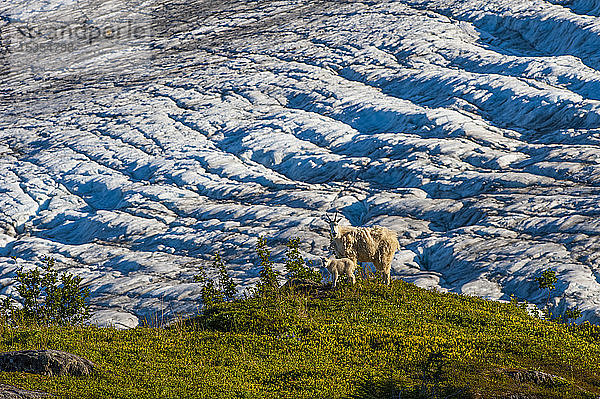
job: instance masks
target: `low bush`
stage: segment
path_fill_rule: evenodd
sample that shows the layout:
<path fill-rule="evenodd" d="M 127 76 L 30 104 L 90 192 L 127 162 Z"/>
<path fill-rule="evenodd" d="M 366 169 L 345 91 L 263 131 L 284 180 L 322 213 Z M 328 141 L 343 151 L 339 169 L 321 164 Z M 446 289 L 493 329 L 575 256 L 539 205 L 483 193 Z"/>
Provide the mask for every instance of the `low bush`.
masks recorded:
<path fill-rule="evenodd" d="M 208 311 L 219 303 L 226 301 L 230 301 L 234 299 L 236 291 L 236 284 L 230 276 L 223 260 L 218 252 L 214 255 L 213 267 L 218 271 L 218 279 L 216 283 L 213 279 L 208 278 L 204 269 L 200 269 L 199 273 L 194 276 L 194 281 L 198 283 L 202 284 L 201 294 L 201 298 L 204 308 L 204 312 Z"/>
<path fill-rule="evenodd" d="M 287 249 L 285 256 L 285 269 L 289 280 L 295 278 L 308 280 L 319 283 L 322 279 L 321 273 L 308 266 L 308 261 L 302 257 L 299 249 L 300 239 L 297 237 L 290 239 L 286 245 Z"/>
<path fill-rule="evenodd" d="M 567 323 L 572 320 L 575 320 L 582 316 L 580 309 L 576 306 L 568 308 L 561 314 L 556 315 L 556 309 L 551 308 L 549 305 L 549 301 L 553 290 L 555 290 L 558 279 L 554 270 L 550 269 L 545 269 L 541 274 L 533 279 L 538 283 L 538 289 L 547 290 L 547 295 L 543 310 L 543 313 L 546 319 L 558 322 Z"/>
<path fill-rule="evenodd" d="M 259 236 L 256 246 L 256 252 L 259 259 L 259 269 L 260 281 L 257 288 L 260 295 L 265 295 L 274 294 L 279 289 L 278 272 L 273 268 L 274 264 L 270 257 L 270 250 L 267 245 L 267 239 L 263 236 Z"/>
<path fill-rule="evenodd" d="M 45 256 L 40 267 L 35 267 L 26 271 L 21 268 L 16 272 L 16 290 L 19 296 L 15 298 L 4 298 L 0 306 L 6 322 L 11 325 L 20 324 L 42 324 L 46 325 L 53 324 L 62 325 L 82 323 L 89 318 L 89 307 L 86 301 L 89 296 L 89 290 L 81 286 L 82 279 L 69 273 L 60 273 L 55 270 L 55 259 Z"/>

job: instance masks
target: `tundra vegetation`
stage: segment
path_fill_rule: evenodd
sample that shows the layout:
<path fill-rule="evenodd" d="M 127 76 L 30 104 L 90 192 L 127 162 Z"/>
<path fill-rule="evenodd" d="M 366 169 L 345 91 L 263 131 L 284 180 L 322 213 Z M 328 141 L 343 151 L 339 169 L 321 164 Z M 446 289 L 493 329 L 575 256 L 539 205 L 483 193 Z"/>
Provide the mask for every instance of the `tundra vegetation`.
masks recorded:
<path fill-rule="evenodd" d="M 357 279 L 356 284 L 343 284 L 335 290 L 322 287 L 316 292 L 299 291 L 289 286 L 280 288 L 266 240 L 262 237 L 257 246 L 257 266 L 261 267 L 261 288 L 250 295 L 231 297 L 235 287 L 220 256 L 216 256 L 213 265 L 219 277 L 211 284 L 204 271 L 197 281 L 207 289 L 207 297 L 216 298 L 197 315 L 163 328 L 144 326 L 128 330 L 95 327 L 79 323 L 38 323 L 30 319 L 23 323 L 0 323 L 0 351 L 55 348 L 90 359 L 100 367 L 96 374 L 83 377 L 51 377 L 22 373 L 0 372 L 0 383 L 46 391 L 65 398 L 422 398 L 497 398 L 520 397 L 551 398 L 590 398 L 600 396 L 600 327 L 586 323 L 575 325 L 530 316 L 522 306 L 462 295 L 425 290 L 396 279 L 388 287 L 375 279 Z M 297 273 L 307 266 L 305 261 L 289 268 Z"/>

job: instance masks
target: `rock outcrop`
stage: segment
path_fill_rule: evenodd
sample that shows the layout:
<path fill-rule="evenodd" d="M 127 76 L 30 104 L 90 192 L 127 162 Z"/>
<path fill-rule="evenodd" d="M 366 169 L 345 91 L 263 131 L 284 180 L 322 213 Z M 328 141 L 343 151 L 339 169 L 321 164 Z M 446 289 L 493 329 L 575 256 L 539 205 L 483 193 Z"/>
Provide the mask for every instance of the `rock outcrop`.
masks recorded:
<path fill-rule="evenodd" d="M 0 384 L 0 399 L 30 399 L 47 398 L 53 396 L 43 392 L 37 391 L 31 391 L 8 385 Z"/>
<path fill-rule="evenodd" d="M 13 351 L 0 353 L 0 371 L 9 372 L 22 372 L 38 374 L 42 374 L 50 376 L 59 376 L 68 375 L 79 376 L 88 375 L 94 372 L 96 366 L 91 361 L 69 353 L 56 350 L 24 350 L 20 351 Z"/>
<path fill-rule="evenodd" d="M 566 381 L 561 377 L 551 374 L 539 371 L 533 370 L 528 370 L 516 369 L 514 370 L 502 370 L 503 373 L 516 381 L 520 383 L 530 383 L 543 386 L 550 387 L 565 385 Z"/>

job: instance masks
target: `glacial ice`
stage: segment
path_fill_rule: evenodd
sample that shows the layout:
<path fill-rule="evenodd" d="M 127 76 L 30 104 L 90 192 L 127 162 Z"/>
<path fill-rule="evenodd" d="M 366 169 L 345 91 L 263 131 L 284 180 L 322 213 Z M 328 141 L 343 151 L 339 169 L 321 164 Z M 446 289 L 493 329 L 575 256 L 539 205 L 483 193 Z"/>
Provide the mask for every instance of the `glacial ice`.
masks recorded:
<path fill-rule="evenodd" d="M 327 1 L 267 0 L 218 2 L 157 0 L 119 2 L 108 0 L 26 0 L 0 7 L 0 227 L 0 295 L 14 295 L 11 279 L 18 268 L 37 264 L 44 255 L 54 256 L 60 268 L 81 276 L 92 293 L 93 323 L 126 328 L 199 311 L 200 286 L 192 281 L 199 267 L 210 266 L 214 252 L 221 252 L 241 292 L 254 286 L 259 278 L 254 248 L 258 235 L 269 237 L 277 270 L 282 271 L 284 244 L 290 237 L 301 236 L 304 255 L 313 260 L 329 251 L 325 212 L 339 211 L 348 225 L 383 225 L 399 232 L 401 247 L 393 262 L 393 276 L 425 287 L 501 300 L 514 296 L 541 305 L 546 297 L 532 278 L 547 267 L 556 270 L 559 282 L 551 300 L 558 310 L 579 305 L 585 320 L 600 323 L 600 188 L 600 3 L 594 0 L 425 0 Z"/>

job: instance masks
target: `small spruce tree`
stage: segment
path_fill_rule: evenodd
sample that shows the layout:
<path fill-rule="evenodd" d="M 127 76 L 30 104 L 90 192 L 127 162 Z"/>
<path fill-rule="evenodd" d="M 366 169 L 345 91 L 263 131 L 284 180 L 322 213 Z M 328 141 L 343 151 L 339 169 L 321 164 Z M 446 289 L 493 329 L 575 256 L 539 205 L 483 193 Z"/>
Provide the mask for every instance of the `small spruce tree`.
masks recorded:
<path fill-rule="evenodd" d="M 288 249 L 285 254 L 285 269 L 290 279 L 293 278 L 298 278 L 311 280 L 317 282 L 317 283 L 321 281 L 322 277 L 320 273 L 307 266 L 306 260 L 301 255 L 299 248 L 300 238 L 295 237 L 290 239 L 286 245 Z"/>
<path fill-rule="evenodd" d="M 582 316 L 582 312 L 581 311 L 577 306 L 575 306 L 566 309 L 564 315 L 562 316 L 562 320 L 566 323 L 568 323 L 570 319 L 571 320 L 575 320 Z"/>
<path fill-rule="evenodd" d="M 552 313 L 549 306 L 549 302 L 551 291 L 555 289 L 555 285 L 558 281 L 555 270 L 548 269 L 543 271 L 541 275 L 535 278 L 536 283 L 537 281 L 539 289 L 547 289 L 548 291 L 544 307 L 544 314 L 547 319 L 552 319 Z M 571 320 L 575 320 L 583 315 L 581 311 L 577 306 L 574 306 L 566 309 L 562 315 L 557 316 L 554 320 L 558 322 L 568 323 Z"/>
<path fill-rule="evenodd" d="M 224 262 L 218 251 L 214 254 L 213 267 L 219 272 L 218 285 L 213 280 L 208 278 L 204 269 L 200 269 L 198 274 L 194 276 L 194 281 L 198 283 L 202 284 L 201 293 L 201 298 L 204 305 L 204 312 L 214 307 L 217 304 L 229 300 L 233 300 L 236 292 L 236 285 L 232 278 L 230 277 Z"/>
<path fill-rule="evenodd" d="M 208 278 L 204 270 L 200 269 L 198 274 L 194 276 L 194 281 L 202 284 L 201 293 L 201 298 L 204 305 L 204 311 L 213 308 L 216 304 L 224 301 L 224 296 L 215 285 L 213 280 Z"/>
<path fill-rule="evenodd" d="M 46 325 L 55 324 L 59 325 L 74 324 L 80 324 L 89 318 L 89 308 L 86 301 L 90 294 L 88 288 L 81 287 L 82 279 L 69 273 L 58 273 L 55 269 L 55 260 L 49 256 L 42 259 L 42 266 L 25 271 L 21 267 L 16 273 L 16 290 L 20 298 L 16 301 L 21 305 L 16 307 L 10 299 L 5 298 L 0 305 L 6 319 L 13 324 L 24 323 L 36 323 Z"/>
<path fill-rule="evenodd" d="M 225 299 L 229 300 L 233 300 L 235 296 L 236 290 L 236 284 L 230 276 L 224 263 L 219 253 L 217 252 L 215 253 L 214 266 L 219 270 L 219 283 L 220 289 L 224 295 Z"/>
<path fill-rule="evenodd" d="M 259 263 L 260 271 L 260 282 L 258 287 L 259 293 L 272 293 L 278 291 L 279 285 L 277 278 L 279 274 L 273 268 L 273 263 L 270 259 L 270 251 L 267 245 L 266 238 L 263 236 L 259 236 L 256 247 L 256 252 L 259 258 L 260 264 Z"/>
<path fill-rule="evenodd" d="M 551 293 L 551 291 L 555 289 L 555 283 L 558 281 L 556 275 L 556 271 L 549 269 L 543 271 L 541 275 L 535 278 L 535 281 L 538 282 L 538 287 L 541 289 L 547 289 L 548 291 L 544 307 L 544 311 L 548 319 L 552 318 L 551 317 L 551 312 L 548 305 Z"/>

